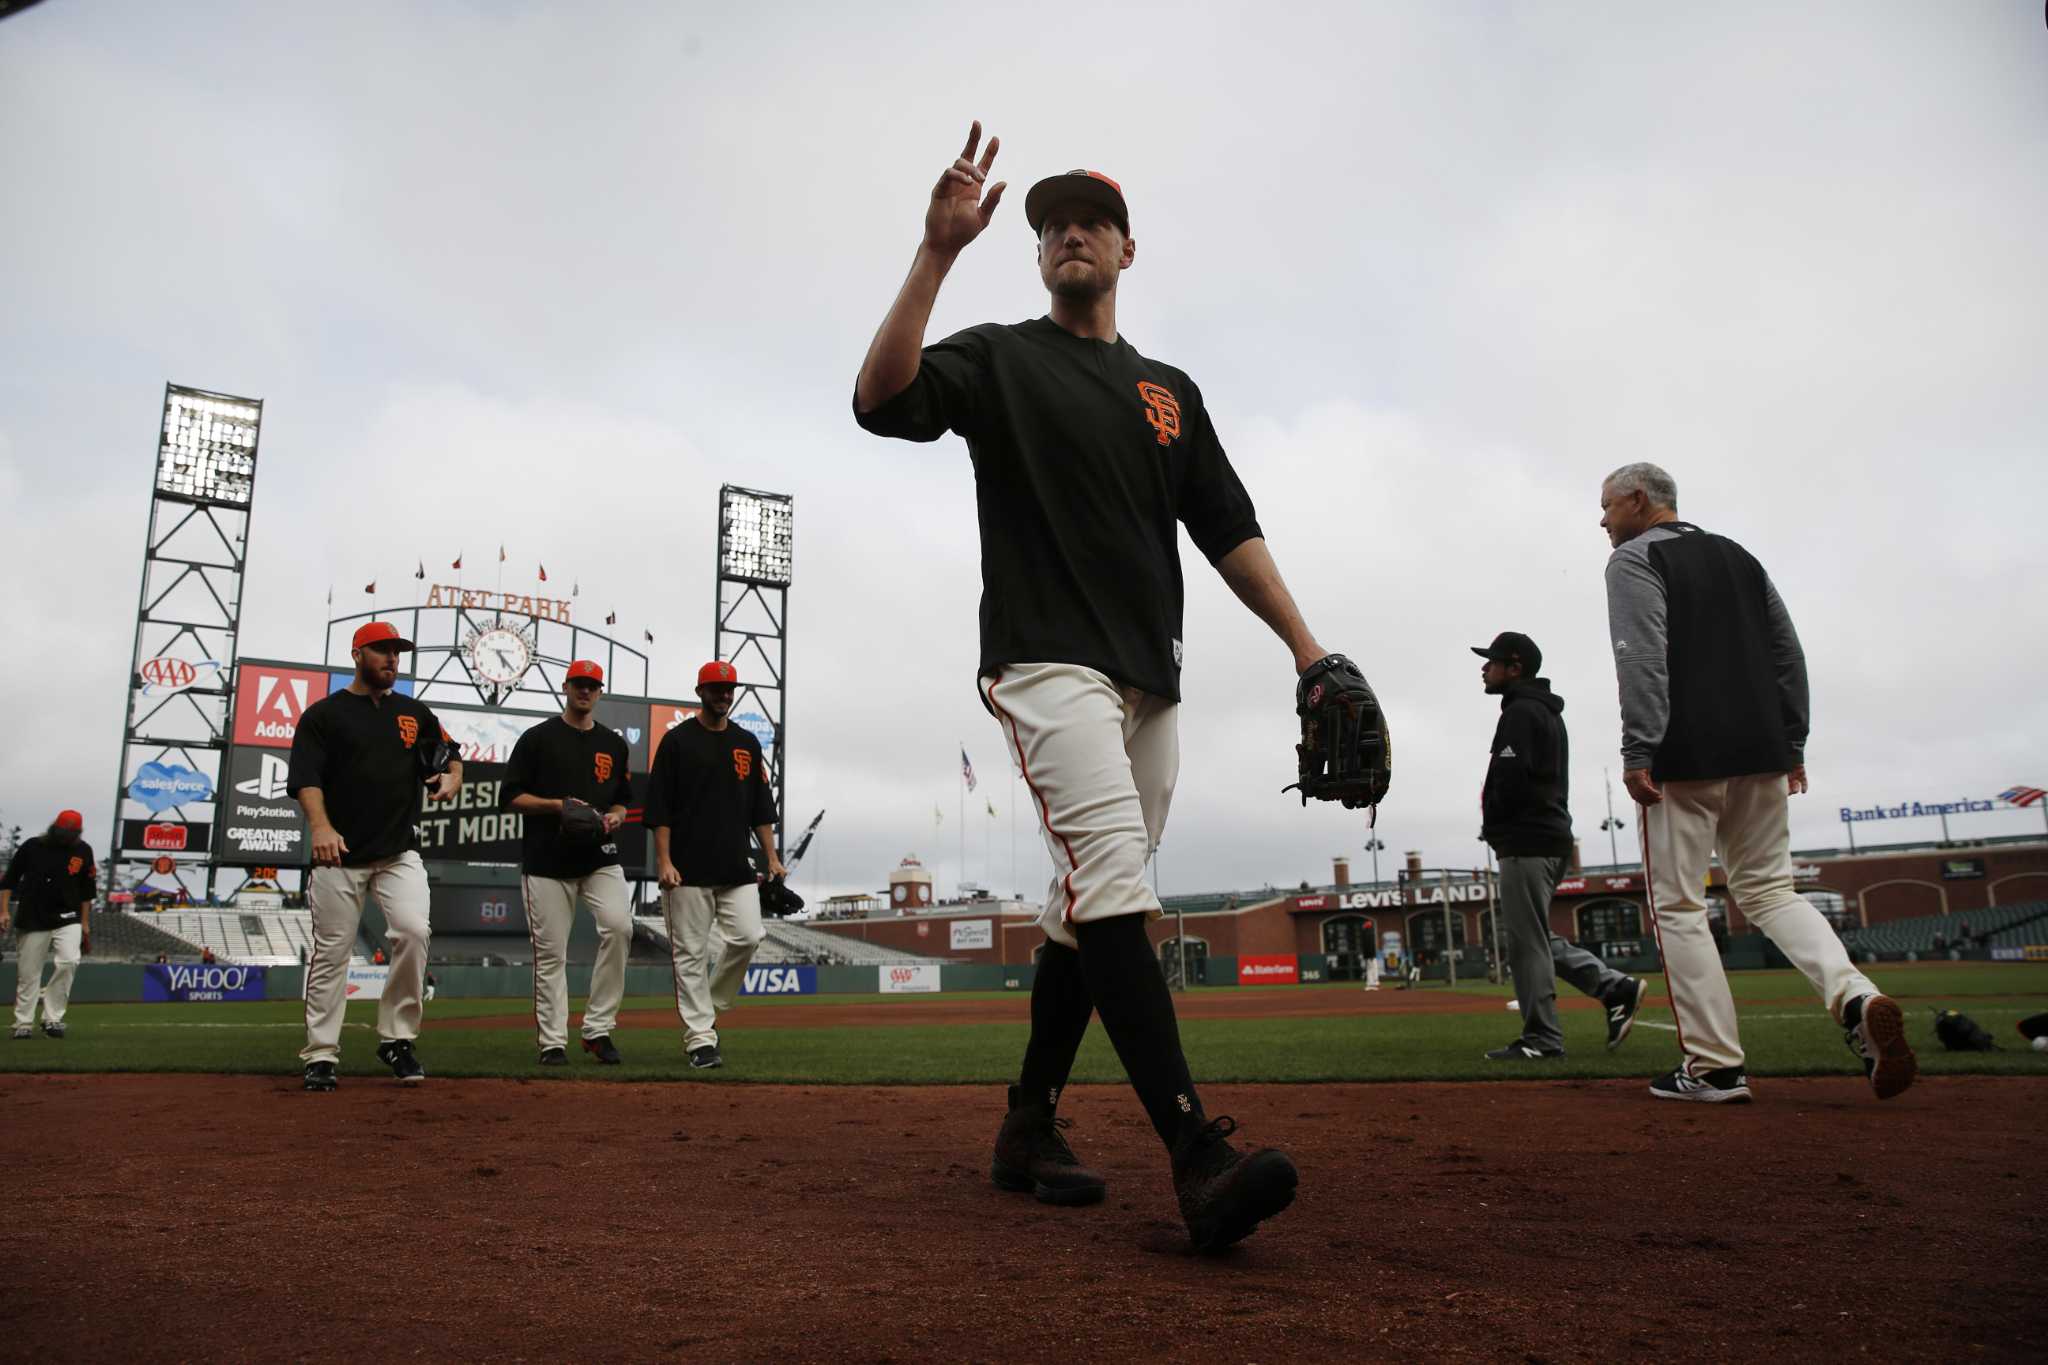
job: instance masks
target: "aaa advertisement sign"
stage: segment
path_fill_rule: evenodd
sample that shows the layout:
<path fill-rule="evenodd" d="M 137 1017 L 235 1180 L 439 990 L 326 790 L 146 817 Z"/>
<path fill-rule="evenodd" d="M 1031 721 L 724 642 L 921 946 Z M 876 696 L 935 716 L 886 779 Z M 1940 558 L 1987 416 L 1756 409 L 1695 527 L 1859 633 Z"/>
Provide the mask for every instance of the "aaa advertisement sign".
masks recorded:
<path fill-rule="evenodd" d="M 940 967 L 936 964 L 885 964 L 878 967 L 880 988 L 883 993 L 937 993 L 940 989 Z"/>
<path fill-rule="evenodd" d="M 204 684 L 211 686 L 223 667 L 219 660 L 192 661 L 168 655 L 162 655 L 144 662 L 138 671 L 141 682 L 141 695 L 150 698 L 174 694 Z"/>

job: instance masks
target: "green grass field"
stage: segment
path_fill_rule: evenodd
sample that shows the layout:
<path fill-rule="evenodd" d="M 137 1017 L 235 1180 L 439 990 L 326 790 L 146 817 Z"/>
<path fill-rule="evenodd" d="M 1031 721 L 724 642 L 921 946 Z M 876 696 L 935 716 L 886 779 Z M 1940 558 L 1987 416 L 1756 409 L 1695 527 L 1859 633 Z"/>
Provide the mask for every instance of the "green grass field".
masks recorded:
<path fill-rule="evenodd" d="M 843 996 L 747 1001 L 723 1022 L 724 1070 L 694 1074 L 685 1065 L 678 1028 L 622 1030 L 616 1037 L 627 1064 L 603 1069 L 573 1048 L 568 1069 L 537 1068 L 530 1028 L 464 1028 L 465 1019 L 530 1015 L 528 1000 L 438 1000 L 430 1005 L 419 1053 L 433 1077 L 528 1077 L 549 1082 L 669 1080 L 846 1084 L 999 1083 L 1013 1078 L 1027 1032 L 1025 1023 L 918 1024 L 918 1012 L 932 1001 L 978 998 L 959 994 L 940 997 Z M 1569 1057 L 1561 1062 L 1512 1066 L 1486 1062 L 1480 1054 L 1511 1039 L 1518 1025 L 1503 1007 L 1510 991 L 1480 983 L 1459 993 L 1502 1000 L 1503 1009 L 1473 1014 L 1385 1014 L 1328 1018 L 1183 1020 L 1182 1033 L 1194 1072 L 1204 1082 L 1286 1082 L 1494 1079 L 1504 1077 L 1646 1077 L 1672 1065 L 1678 1053 L 1661 976 L 1652 978 L 1651 998 L 1634 1033 L 1618 1052 L 1608 1054 L 1598 1013 L 1565 1013 Z M 12 1041 L 0 1046 L 0 1071 L 297 1073 L 303 1014 L 297 1001 L 242 1004 L 73 1005 L 66 1040 Z M 1873 977 L 1906 1007 L 1914 1041 L 1927 1074 L 2048 1074 L 2048 1057 L 2025 1049 L 2013 1021 L 2048 1007 L 2048 964 L 1940 964 L 1875 969 Z M 1859 1067 L 1801 977 L 1785 970 L 1733 976 L 1752 1075 L 1858 1074 Z M 824 1003 L 878 1004 L 903 1011 L 903 1024 L 875 1027 L 747 1028 L 748 1017 L 771 1011 L 803 1011 Z M 1934 1040 L 1930 1005 L 1959 1007 L 1983 1025 L 2005 1050 L 1988 1054 L 1949 1054 Z M 386 1075 L 375 1059 L 375 1004 L 351 1005 L 343 1041 L 343 1075 Z M 1122 1070 L 1098 1025 L 1090 1029 L 1073 1077 L 1076 1082 L 1121 1082 Z M 670 997 L 629 998 L 627 1010 L 673 1010 Z M 1345 992 L 1354 986 L 1248 987 L 1263 992 Z M 1417 993 L 1418 1001 L 1443 998 L 1440 986 Z"/>

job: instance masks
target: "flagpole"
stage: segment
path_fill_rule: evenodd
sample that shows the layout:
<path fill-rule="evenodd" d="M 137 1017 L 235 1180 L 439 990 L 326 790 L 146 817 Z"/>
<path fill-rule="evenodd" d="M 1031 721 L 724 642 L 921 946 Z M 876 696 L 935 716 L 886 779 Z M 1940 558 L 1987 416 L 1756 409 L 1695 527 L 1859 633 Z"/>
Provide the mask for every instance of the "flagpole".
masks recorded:
<path fill-rule="evenodd" d="M 1011 853 L 1010 868 L 1013 894 L 1021 891 L 1017 870 L 1016 830 L 1016 793 L 1017 769 L 1013 766 L 1010 792 L 1011 810 L 1010 824 L 1011 844 Z"/>
<path fill-rule="evenodd" d="M 964 823 L 965 770 L 963 766 L 958 778 L 959 810 L 959 832 L 958 837 L 960 870 L 957 878 L 958 882 L 965 884 Z M 961 747 L 964 755 L 964 742 Z"/>

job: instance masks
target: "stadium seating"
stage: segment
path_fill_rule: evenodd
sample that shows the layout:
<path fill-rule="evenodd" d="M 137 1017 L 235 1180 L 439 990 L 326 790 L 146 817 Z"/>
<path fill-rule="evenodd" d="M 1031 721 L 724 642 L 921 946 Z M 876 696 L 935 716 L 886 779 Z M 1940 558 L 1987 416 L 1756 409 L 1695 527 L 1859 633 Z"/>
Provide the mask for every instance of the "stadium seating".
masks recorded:
<path fill-rule="evenodd" d="M 1844 931 L 1844 941 L 1856 951 L 1886 955 L 1933 952 L 1937 935 L 1951 946 L 1960 946 L 1961 925 L 1967 921 L 1972 942 L 2006 947 L 2048 943 L 2048 902 L 2034 901 L 1964 912 L 1889 921 Z"/>
<path fill-rule="evenodd" d="M 173 960 L 197 959 L 199 948 L 156 927 L 157 916 L 102 910 L 91 915 L 94 960 L 152 962 L 159 953 Z M 9 952 L 15 950 L 15 936 L 11 931 L 6 937 Z"/>
<path fill-rule="evenodd" d="M 196 956 L 203 947 L 211 947 L 219 961 L 251 965 L 298 965 L 302 952 L 311 949 L 310 914 L 300 911 L 181 908 L 147 916 L 154 927 L 182 942 L 177 956 Z"/>
<path fill-rule="evenodd" d="M 766 938 L 755 953 L 754 962 L 761 965 L 813 964 L 828 965 L 878 965 L 886 963 L 932 963 L 941 959 L 914 954 L 815 929 L 787 920 L 765 920 Z M 663 961 L 667 958 L 669 941 L 664 920 L 658 915 L 636 917 L 636 939 L 643 936 L 659 944 Z"/>

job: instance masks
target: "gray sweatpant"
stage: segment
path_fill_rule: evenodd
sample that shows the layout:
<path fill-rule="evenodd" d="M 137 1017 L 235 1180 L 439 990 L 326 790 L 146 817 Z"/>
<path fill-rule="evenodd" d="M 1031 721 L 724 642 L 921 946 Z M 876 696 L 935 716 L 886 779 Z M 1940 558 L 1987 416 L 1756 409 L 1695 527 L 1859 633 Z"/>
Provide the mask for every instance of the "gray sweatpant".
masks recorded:
<path fill-rule="evenodd" d="M 1561 976 L 1584 994 L 1599 999 L 1629 979 L 1595 955 L 1550 932 L 1549 909 L 1566 861 L 1563 857 L 1532 857 L 1501 855 L 1499 911 L 1508 967 L 1512 973 L 1523 1022 L 1522 1039 L 1545 1048 L 1561 1048 L 1563 1044 L 1556 1006 L 1556 978 Z"/>

